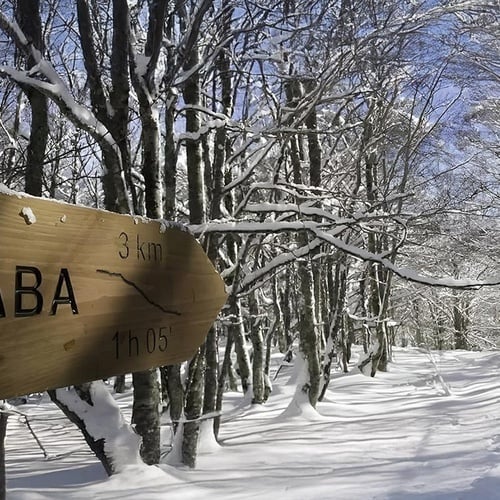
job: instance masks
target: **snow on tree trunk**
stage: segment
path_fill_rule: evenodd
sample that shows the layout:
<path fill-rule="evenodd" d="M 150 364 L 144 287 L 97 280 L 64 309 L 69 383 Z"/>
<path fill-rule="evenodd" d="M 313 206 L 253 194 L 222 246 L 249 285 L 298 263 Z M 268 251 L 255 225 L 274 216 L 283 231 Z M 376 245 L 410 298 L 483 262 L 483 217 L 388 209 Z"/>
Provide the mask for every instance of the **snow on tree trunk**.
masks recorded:
<path fill-rule="evenodd" d="M 82 432 L 86 441 L 101 462 L 109 475 L 121 472 L 129 465 L 143 465 L 140 455 L 141 438 L 124 419 L 117 404 L 109 393 L 107 388 L 101 380 L 79 387 L 53 390 L 49 391 L 50 398 Z"/>
<path fill-rule="evenodd" d="M 319 415 L 317 411 L 310 401 L 310 392 L 303 391 L 303 388 L 309 384 L 310 376 L 310 370 L 307 360 L 302 352 L 299 352 L 295 359 L 293 374 L 288 383 L 293 383 L 296 387 L 294 395 L 284 412 L 280 415 L 279 419 L 286 419 L 299 417 L 309 420 L 315 420 Z"/>

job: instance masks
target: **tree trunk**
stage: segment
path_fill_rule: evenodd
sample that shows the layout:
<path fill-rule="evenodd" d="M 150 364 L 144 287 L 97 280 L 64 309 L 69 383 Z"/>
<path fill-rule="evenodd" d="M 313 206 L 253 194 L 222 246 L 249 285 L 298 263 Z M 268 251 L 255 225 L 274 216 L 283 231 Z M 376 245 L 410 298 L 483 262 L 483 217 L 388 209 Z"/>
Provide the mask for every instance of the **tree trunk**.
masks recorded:
<path fill-rule="evenodd" d="M 111 114 L 107 110 L 107 126 L 120 152 L 121 164 L 118 168 L 118 172 L 122 172 L 130 191 L 132 202 L 132 210 L 136 213 L 140 213 L 137 201 L 136 192 L 131 173 L 131 161 L 129 141 L 129 97 L 130 93 L 129 74 L 130 18 L 127 0 L 112 0 L 113 20 L 113 27 L 111 57 L 111 77 L 110 102 L 112 110 Z"/>
<path fill-rule="evenodd" d="M 114 384 L 114 389 L 116 393 L 121 394 L 119 393 L 124 393 L 126 389 L 125 379 L 125 375 L 120 375 L 115 377 Z"/>
<path fill-rule="evenodd" d="M 201 103 L 201 92 L 198 71 L 194 70 L 199 62 L 199 49 L 194 42 L 186 56 L 187 58 L 184 65 L 185 70 L 192 73 L 187 79 L 184 85 L 183 94 L 186 105 L 186 132 L 193 135 L 188 138 L 185 145 L 187 169 L 189 220 L 191 224 L 199 224 L 204 221 L 205 210 L 203 163 L 200 134 L 200 119 L 198 107 Z M 202 414 L 203 404 L 205 375 L 205 346 L 203 345 L 194 359 L 189 363 L 189 380 L 186 389 L 184 414 L 186 419 L 182 427 L 182 462 L 189 467 L 194 468 L 196 464 L 197 451 L 200 428 L 200 418 Z"/>
<path fill-rule="evenodd" d="M 219 432 L 220 426 L 220 413 L 222 409 L 222 404 L 223 396 L 226 385 L 226 381 L 229 375 L 231 368 L 231 355 L 233 344 L 232 337 L 228 331 L 226 339 L 226 343 L 223 361 L 218 380 L 217 392 L 216 401 L 216 405 L 215 409 L 217 414 L 214 420 L 214 433 L 217 440 Z"/>
<path fill-rule="evenodd" d="M 251 340 L 253 349 L 252 372 L 252 385 L 253 393 L 252 404 L 261 404 L 265 402 L 264 366 L 264 343 L 261 322 L 259 315 L 259 306 L 255 292 L 252 292 L 249 296 L 249 305 L 250 325 L 249 327 Z"/>
<path fill-rule="evenodd" d="M 252 379 L 249 355 L 246 343 L 244 331 L 240 300 L 232 294 L 228 297 L 228 303 L 230 322 L 228 329 L 229 334 L 234 342 L 235 350 L 237 359 L 238 371 L 240 378 L 243 392 L 246 393 L 251 389 Z"/>
<path fill-rule="evenodd" d="M 460 296 L 455 292 L 453 295 L 453 302 L 452 311 L 453 317 L 454 339 L 454 345 L 455 349 L 461 349 L 466 350 L 468 349 L 467 334 L 467 328 L 468 324 L 467 311 L 464 305 L 465 301 L 460 300 Z"/>
<path fill-rule="evenodd" d="M 167 92 L 167 103 L 165 111 L 165 118 L 164 161 L 164 184 L 165 188 L 164 203 L 164 217 L 168 220 L 176 220 L 176 193 L 177 189 L 176 185 L 177 173 L 177 156 L 175 140 L 175 105 L 177 97 L 172 91 Z"/>
<path fill-rule="evenodd" d="M 218 333 L 214 325 L 210 329 L 205 342 L 206 367 L 205 372 L 205 384 L 203 410 L 204 415 L 213 413 L 216 407 L 217 387 L 219 367 L 218 360 Z"/>
<path fill-rule="evenodd" d="M 155 73 L 163 39 L 163 31 L 168 0 L 158 0 L 158 1 L 150 3 L 147 38 L 144 51 L 144 58 L 148 60 L 146 69 L 139 73 L 136 63 L 136 57 L 133 52 L 130 58 L 131 78 L 139 103 L 139 113 L 141 122 L 142 170 L 145 186 L 145 197 L 146 213 L 148 217 L 159 218 L 163 217 L 162 202 L 162 195 L 160 169 L 160 132 L 158 112 L 155 102 L 158 96 L 158 91 L 155 79 Z"/>
<path fill-rule="evenodd" d="M 8 415 L 2 404 L 0 404 L 0 500 L 6 500 L 6 483 L 5 454 L 5 440 L 6 436 Z"/>
<path fill-rule="evenodd" d="M 195 71 L 186 81 L 183 92 L 185 102 L 187 106 L 186 113 L 186 132 L 193 135 L 186 140 L 186 155 L 188 186 L 188 195 L 189 217 L 191 224 L 199 224 L 203 222 L 205 212 L 202 152 L 201 150 L 200 139 L 197 135 L 200 131 L 200 123 L 199 110 L 195 108 L 200 105 L 200 88 L 198 72 Z M 185 71 L 190 71 L 198 65 L 199 61 L 199 56 L 198 49 L 194 47 L 185 66 Z"/>
<path fill-rule="evenodd" d="M 300 349 L 307 363 L 308 375 L 308 379 L 302 388 L 303 392 L 307 393 L 311 406 L 315 408 L 318 400 L 320 389 L 321 371 L 319 359 L 319 350 L 318 346 L 319 338 L 316 325 L 315 304 L 313 289 L 313 277 L 312 272 L 307 262 L 298 262 L 298 274 L 300 281 L 301 305 L 299 315 L 299 341 Z"/>
<path fill-rule="evenodd" d="M 169 365 L 161 368 L 165 375 L 166 383 L 167 387 L 166 388 L 168 395 L 170 412 L 170 416 L 172 423 L 174 433 L 176 433 L 184 411 L 184 389 L 181 377 L 181 365 Z"/>
<path fill-rule="evenodd" d="M 127 151 L 125 157 L 126 169 L 122 158 L 122 150 L 128 143 L 128 118 L 124 124 L 124 117 L 128 117 L 128 69 L 127 60 L 123 51 L 128 55 L 128 39 L 125 47 L 120 47 L 116 45 L 112 55 L 113 82 L 116 88 L 112 92 L 113 96 L 112 103 L 116 108 L 117 116 L 109 116 L 109 105 L 103 83 L 102 73 L 103 69 L 99 63 L 95 48 L 94 29 L 88 3 L 84 0 L 76 0 L 78 25 L 81 45 L 90 93 L 92 109 L 97 119 L 108 128 L 112 141 L 107 137 L 94 135 L 102 151 L 102 157 L 105 169 L 102 180 L 104 193 L 104 203 L 107 210 L 119 213 L 128 213 L 135 208 L 136 203 L 134 195 L 132 206 L 130 206 L 124 178 L 129 177 L 130 171 L 128 167 L 129 155 Z M 118 37 L 120 29 L 119 24 L 114 24 L 114 31 Z M 129 28 L 128 24 L 122 28 L 128 33 Z M 127 184 L 132 188 L 130 177 Z M 128 19 L 128 7 L 125 18 Z M 120 75 L 124 70 L 127 75 Z"/>
<path fill-rule="evenodd" d="M 158 380 L 158 369 L 151 369 L 149 370 L 133 373 L 133 383 L 134 395 L 132 420 L 138 433 L 142 437 L 141 456 L 146 464 L 151 465 L 159 463 L 160 455 L 160 415 L 159 411 L 160 397 L 160 390 Z"/>
<path fill-rule="evenodd" d="M 335 274 L 329 265 L 328 281 L 330 310 L 330 317 L 329 334 L 327 338 L 325 353 L 323 357 L 322 368 L 322 379 L 319 400 L 323 398 L 329 385 L 333 360 L 337 348 L 339 343 L 338 338 L 342 328 L 343 322 L 345 299 L 347 284 L 346 255 L 340 257 L 335 266 Z M 344 335 L 342 335 L 342 340 L 341 345 L 343 358 L 347 347 L 344 341 Z"/>
<path fill-rule="evenodd" d="M 202 415 L 204 390 L 204 381 L 205 359 L 204 346 L 199 348 L 198 353 L 189 365 L 188 386 L 186 392 L 185 416 L 186 420 L 183 424 L 182 457 L 182 463 L 193 469 L 196 465 L 198 442 L 200 430 L 200 422 L 199 420 Z"/>
<path fill-rule="evenodd" d="M 42 176 L 45 154 L 49 132 L 47 97 L 32 87 L 23 86 L 24 91 L 28 98 L 31 108 L 31 120 L 30 137 L 27 152 L 25 178 L 25 189 L 27 193 L 36 196 L 42 196 Z M 17 15 L 20 27 L 32 45 L 42 53 L 44 49 L 41 26 L 40 9 L 39 0 L 18 0 L 17 7 Z M 29 56 L 26 65 L 29 70 L 37 63 Z"/>

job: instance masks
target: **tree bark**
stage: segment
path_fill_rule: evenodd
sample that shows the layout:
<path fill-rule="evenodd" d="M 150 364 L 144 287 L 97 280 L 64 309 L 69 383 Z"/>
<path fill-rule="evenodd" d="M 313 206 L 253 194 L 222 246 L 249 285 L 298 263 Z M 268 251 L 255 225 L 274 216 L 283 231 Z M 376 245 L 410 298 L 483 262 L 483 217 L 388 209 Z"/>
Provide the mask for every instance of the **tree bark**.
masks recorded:
<path fill-rule="evenodd" d="M 132 420 L 138 433 L 142 437 L 141 456 L 146 464 L 151 465 L 159 463 L 160 455 L 160 416 L 159 412 L 160 392 L 157 369 L 151 369 L 145 371 L 133 373 L 133 386 L 134 390 L 133 413 Z"/>
<path fill-rule="evenodd" d="M 163 32 L 165 21 L 167 4 L 167 0 L 158 0 L 158 1 L 150 3 L 147 38 L 144 50 L 144 56 L 148 61 L 145 71 L 140 74 L 136 65 L 135 54 L 131 46 L 130 51 L 131 80 L 139 102 L 139 113 L 141 122 L 142 170 L 145 186 L 145 203 L 147 216 L 153 218 L 159 218 L 163 217 L 162 202 L 160 148 L 160 132 L 158 111 L 155 106 L 158 95 L 158 90 L 155 80 L 155 73 L 163 39 Z"/>
<path fill-rule="evenodd" d="M 6 500 L 6 483 L 5 454 L 5 440 L 6 436 L 8 415 L 6 411 L 4 411 L 2 403 L 0 406 L 0 500 Z"/>
<path fill-rule="evenodd" d="M 215 410 L 217 414 L 214 420 L 214 433 L 217 440 L 219 434 L 221 417 L 220 414 L 222 407 L 223 396 L 226 385 L 226 381 L 229 375 L 231 368 L 231 355 L 233 344 L 233 340 L 228 330 L 226 339 L 226 343 L 223 362 L 220 371 L 218 380 Z"/>
<path fill-rule="evenodd" d="M 255 292 L 252 292 L 249 296 L 248 309 L 249 307 L 250 324 L 249 328 L 251 341 L 253 349 L 252 372 L 252 387 L 253 391 L 252 404 L 261 404 L 265 402 L 264 366 L 264 343 L 260 317 L 259 316 L 259 307 Z"/>
<path fill-rule="evenodd" d="M 346 256 L 342 255 L 336 263 L 334 275 L 331 264 L 328 267 L 328 281 L 330 310 L 329 329 L 322 365 L 322 379 L 319 400 L 323 399 L 330 381 L 331 371 L 334 356 L 339 343 L 338 338 L 342 328 L 344 312 L 345 298 L 347 283 Z M 341 344 L 343 359 L 347 348 L 345 344 L 345 336 L 343 333 Z"/>
<path fill-rule="evenodd" d="M 231 320 L 228 327 L 228 331 L 234 343 L 237 360 L 238 372 L 241 382 L 243 392 L 246 394 L 251 387 L 252 381 L 252 372 L 244 332 L 240 300 L 232 294 L 228 297 L 228 310 Z"/>
<path fill-rule="evenodd" d="M 171 365 L 160 368 L 165 374 L 167 387 L 166 387 L 168 395 L 170 412 L 170 417 L 172 422 L 174 433 L 176 433 L 184 411 L 184 389 L 181 377 L 181 365 Z"/>
<path fill-rule="evenodd" d="M 164 185 L 165 189 L 164 204 L 164 217 L 168 220 L 176 220 L 176 214 L 177 168 L 177 156 L 175 138 L 175 105 L 177 98 L 174 92 L 167 91 L 167 101 L 165 109 L 165 128 L 164 151 Z"/>
<path fill-rule="evenodd" d="M 218 359 L 218 333 L 214 325 L 209 330 L 205 343 L 206 368 L 205 371 L 205 383 L 203 409 L 203 415 L 212 414 L 216 409 L 217 385 L 219 368 Z"/>
<path fill-rule="evenodd" d="M 199 63 L 199 55 L 197 47 L 193 47 L 190 55 L 185 67 L 185 71 L 193 71 L 193 74 L 186 80 L 183 93 L 187 108 L 186 111 L 186 132 L 191 136 L 186 139 L 186 155 L 188 186 L 188 195 L 189 217 L 191 224 L 201 224 L 204 220 L 205 212 L 203 163 L 202 158 L 201 139 L 198 135 L 200 132 L 200 121 L 199 110 L 195 108 L 200 105 L 200 89 L 198 72 L 193 70 Z"/>
<path fill-rule="evenodd" d="M 49 132 L 47 97 L 33 87 L 22 85 L 23 89 L 28 98 L 31 109 L 31 120 L 30 137 L 27 151 L 25 177 L 25 191 L 29 194 L 36 196 L 42 196 L 43 169 L 45 154 Z M 17 7 L 18 23 L 27 38 L 37 50 L 43 53 L 44 47 L 41 24 L 39 0 L 18 0 Z M 28 70 L 37 64 L 33 57 L 28 57 L 26 63 Z"/>
<path fill-rule="evenodd" d="M 321 370 L 319 359 L 319 338 L 316 324 L 315 305 L 313 289 L 313 278 L 312 271 L 307 262 L 298 262 L 298 274 L 300 281 L 301 303 L 299 315 L 299 341 L 300 349 L 307 363 L 308 375 L 308 379 L 302 388 L 303 392 L 307 393 L 311 406 L 315 408 L 317 403 L 320 391 Z"/>
<path fill-rule="evenodd" d="M 132 190 L 132 206 L 130 208 L 125 183 L 126 178 L 128 186 L 132 189 L 132 183 L 130 178 L 129 159 L 129 153 L 122 159 L 123 149 L 127 142 L 127 135 L 128 120 L 123 124 L 124 116 L 128 117 L 128 81 L 123 83 L 123 78 L 119 73 L 125 69 L 123 65 L 126 60 L 123 50 L 128 54 L 128 40 L 125 48 L 116 46 L 111 56 L 117 60 L 112 62 L 113 78 L 115 86 L 112 103 L 116 108 L 120 121 L 115 117 L 109 117 L 108 102 L 102 76 L 102 68 L 98 61 L 95 48 L 94 29 L 87 1 L 83 0 L 77 0 L 76 5 L 80 39 L 90 94 L 92 109 L 96 117 L 107 129 L 112 139 L 94 134 L 102 150 L 102 157 L 105 168 L 102 180 L 103 184 L 105 209 L 120 213 L 130 213 L 130 209 L 136 210 L 136 203 L 135 196 Z M 118 44 L 120 27 L 118 21 L 113 30 L 117 32 L 115 44 Z M 119 9 L 118 3 L 114 3 L 114 9 Z M 128 79 L 128 66 L 125 66 L 126 75 Z M 128 20 L 128 6 L 125 15 Z M 128 26 L 123 28 L 128 32 Z M 124 168 L 124 159 L 126 164 Z"/>
<path fill-rule="evenodd" d="M 182 458 L 182 463 L 193 469 L 196 465 L 197 452 L 200 429 L 200 418 L 202 414 L 203 407 L 204 385 L 205 357 L 204 346 L 199 348 L 198 353 L 189 365 L 189 375 L 188 386 L 186 394 L 185 416 L 186 420 L 183 425 Z"/>

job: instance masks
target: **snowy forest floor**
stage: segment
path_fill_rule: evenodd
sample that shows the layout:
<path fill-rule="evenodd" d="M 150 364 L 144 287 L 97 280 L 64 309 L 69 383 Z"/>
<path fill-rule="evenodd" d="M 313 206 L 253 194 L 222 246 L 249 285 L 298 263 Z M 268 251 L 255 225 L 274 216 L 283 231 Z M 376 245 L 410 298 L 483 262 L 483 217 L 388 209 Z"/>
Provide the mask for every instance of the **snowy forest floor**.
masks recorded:
<path fill-rule="evenodd" d="M 389 373 L 379 373 L 372 379 L 361 374 L 354 367 L 349 374 L 336 373 L 324 401 L 318 404 L 317 411 L 290 404 L 295 390 L 293 367 L 282 368 L 275 382 L 270 401 L 262 406 L 250 406 L 238 393 L 228 393 L 225 402 L 220 444 L 203 443 L 196 470 L 164 465 L 157 467 L 135 467 L 108 479 L 101 466 L 91 454 L 76 429 L 46 397 L 16 407 L 28 416 L 32 427 L 47 453 L 45 457 L 21 417 L 9 417 L 6 444 L 8 500 L 83 499 L 159 500 L 241 499 L 424 500 L 491 500 L 500 498 L 500 353 L 452 351 L 426 353 L 418 349 L 395 349 Z M 130 414 L 131 396 L 130 392 L 117 397 L 126 416 Z M 170 439 L 170 428 L 165 426 L 165 439 Z M 352 358 L 356 362 L 359 351 Z"/>

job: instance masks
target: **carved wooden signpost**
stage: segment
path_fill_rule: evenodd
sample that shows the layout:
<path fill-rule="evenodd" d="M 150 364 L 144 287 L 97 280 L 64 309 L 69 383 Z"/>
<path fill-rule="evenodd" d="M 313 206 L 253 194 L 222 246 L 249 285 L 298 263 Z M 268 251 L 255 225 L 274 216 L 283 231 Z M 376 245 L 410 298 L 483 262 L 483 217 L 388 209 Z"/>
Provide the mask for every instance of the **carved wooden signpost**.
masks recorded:
<path fill-rule="evenodd" d="M 224 284 L 199 244 L 188 232 L 159 222 L 9 193 L 0 193 L 0 399 L 83 382 L 158 366 L 177 363 L 190 358 L 202 342 L 226 299 Z"/>

